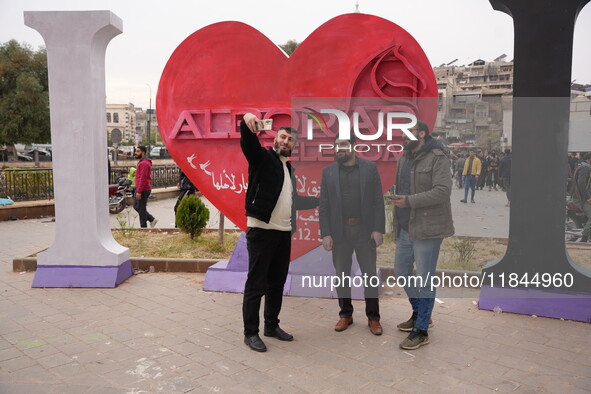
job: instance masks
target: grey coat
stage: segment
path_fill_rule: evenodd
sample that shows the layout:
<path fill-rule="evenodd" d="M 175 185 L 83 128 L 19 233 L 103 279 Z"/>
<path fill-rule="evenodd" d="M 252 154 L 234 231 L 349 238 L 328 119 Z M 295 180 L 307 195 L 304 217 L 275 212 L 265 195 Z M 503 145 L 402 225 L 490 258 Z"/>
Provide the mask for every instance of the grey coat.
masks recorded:
<path fill-rule="evenodd" d="M 573 187 L 573 197 L 580 201 L 585 201 L 591 198 L 591 164 L 588 162 L 583 162 L 575 171 L 573 176 L 574 180 Z"/>
<path fill-rule="evenodd" d="M 450 201 L 452 182 L 450 170 L 450 160 L 440 148 L 435 148 L 427 151 L 420 152 L 415 159 L 411 169 L 411 193 L 408 197 L 408 202 L 411 208 L 411 212 L 409 224 L 409 240 L 415 240 L 450 237 L 454 234 L 454 229 Z M 397 164 L 396 184 L 398 182 L 401 170 L 407 158 L 404 154 Z M 394 233 L 398 239 L 399 229 L 395 217 L 394 222 Z"/>

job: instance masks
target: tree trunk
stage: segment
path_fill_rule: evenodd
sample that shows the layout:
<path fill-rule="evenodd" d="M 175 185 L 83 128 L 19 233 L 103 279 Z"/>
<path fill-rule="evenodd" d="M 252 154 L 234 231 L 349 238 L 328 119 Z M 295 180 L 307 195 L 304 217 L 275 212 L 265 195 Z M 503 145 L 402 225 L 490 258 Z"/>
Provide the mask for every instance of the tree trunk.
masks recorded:
<path fill-rule="evenodd" d="M 6 147 L 7 147 L 7 151 L 8 161 L 10 162 L 14 162 L 18 160 L 17 153 L 16 149 L 14 144 L 7 144 Z"/>
<path fill-rule="evenodd" d="M 223 246 L 224 230 L 224 215 L 220 212 L 219 220 L 218 237 L 218 244 L 219 246 Z"/>

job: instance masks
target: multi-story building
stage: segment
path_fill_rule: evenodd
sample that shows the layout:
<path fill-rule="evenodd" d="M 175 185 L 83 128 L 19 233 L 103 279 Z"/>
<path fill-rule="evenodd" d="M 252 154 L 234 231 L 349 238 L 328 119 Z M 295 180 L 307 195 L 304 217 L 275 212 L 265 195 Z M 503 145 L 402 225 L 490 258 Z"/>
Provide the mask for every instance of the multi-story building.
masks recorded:
<path fill-rule="evenodd" d="M 473 142 L 487 149 L 498 148 L 503 128 L 503 98 L 511 95 L 513 79 L 513 62 L 504 61 L 504 54 L 490 63 L 480 59 L 465 65 L 457 66 L 453 65 L 456 61 L 434 68 L 434 72 L 437 79 L 440 103 L 437 120 L 434 129 L 434 134 L 444 136 L 451 142 L 458 141 L 468 141 Z"/>
<path fill-rule="evenodd" d="M 147 122 L 147 116 L 142 107 L 136 107 L 136 128 L 135 133 L 136 137 L 136 141 L 135 141 L 137 145 L 143 144 L 148 139 L 144 138 L 147 128 L 146 126 Z"/>
<path fill-rule="evenodd" d="M 156 116 L 155 109 L 152 108 L 145 111 L 140 107 L 136 107 L 136 134 L 140 137 L 140 141 L 144 144 L 148 145 L 147 134 L 148 126 L 147 122 L 149 117 L 150 123 L 150 136 L 153 141 L 158 142 L 159 138 L 159 134 L 158 123 Z"/>
<path fill-rule="evenodd" d="M 106 109 L 107 124 L 108 140 L 110 145 L 114 143 L 125 143 L 130 142 L 133 144 L 148 143 L 146 136 L 148 115 L 150 119 L 150 133 L 153 139 L 158 139 L 159 135 L 157 118 L 154 109 L 149 109 L 145 111 L 140 107 L 136 107 L 131 103 L 127 104 L 107 104 Z"/>
<path fill-rule="evenodd" d="M 506 62 L 504 54 L 490 63 L 480 59 L 465 65 L 455 66 L 456 61 L 433 68 L 438 83 L 439 99 L 439 108 L 437 120 L 434 129 L 434 134 L 446 137 L 449 142 L 473 142 L 484 149 L 500 149 L 511 147 L 512 125 L 513 61 Z M 571 87 L 571 113 L 569 150 L 591 150 L 591 142 L 585 144 L 581 141 L 591 141 L 591 85 L 586 85 L 573 83 Z"/>
<path fill-rule="evenodd" d="M 106 109 L 107 125 L 108 139 L 111 144 L 131 141 L 135 141 L 136 123 L 136 111 L 133 104 L 129 103 L 130 104 L 107 104 Z"/>

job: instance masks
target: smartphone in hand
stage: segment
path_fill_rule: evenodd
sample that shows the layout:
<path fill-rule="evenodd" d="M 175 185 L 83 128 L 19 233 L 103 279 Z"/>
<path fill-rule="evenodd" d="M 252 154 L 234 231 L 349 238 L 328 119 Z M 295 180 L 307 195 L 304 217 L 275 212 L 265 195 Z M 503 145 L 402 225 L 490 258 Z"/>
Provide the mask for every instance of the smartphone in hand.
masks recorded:
<path fill-rule="evenodd" d="M 261 127 L 259 123 L 257 123 L 257 130 L 260 131 L 268 131 L 272 130 L 273 120 L 271 119 L 263 119 L 259 122 L 262 122 L 262 126 Z"/>

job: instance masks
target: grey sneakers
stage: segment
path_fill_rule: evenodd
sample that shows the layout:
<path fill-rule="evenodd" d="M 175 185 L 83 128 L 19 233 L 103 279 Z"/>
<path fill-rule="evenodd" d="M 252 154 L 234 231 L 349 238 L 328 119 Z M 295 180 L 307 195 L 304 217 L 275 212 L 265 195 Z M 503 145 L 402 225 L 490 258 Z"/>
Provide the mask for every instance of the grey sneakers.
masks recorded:
<path fill-rule="evenodd" d="M 408 337 L 400 343 L 399 347 L 406 350 L 413 350 L 418 348 L 429 343 L 429 339 L 428 335 L 426 331 L 420 330 L 413 328 Z"/>
<path fill-rule="evenodd" d="M 401 331 L 406 332 L 410 332 L 414 328 L 416 321 L 417 317 L 417 313 L 413 312 L 412 316 L 406 321 L 397 325 L 397 328 Z M 433 322 L 430 318 L 429 327 L 429 328 L 433 327 Z"/>

